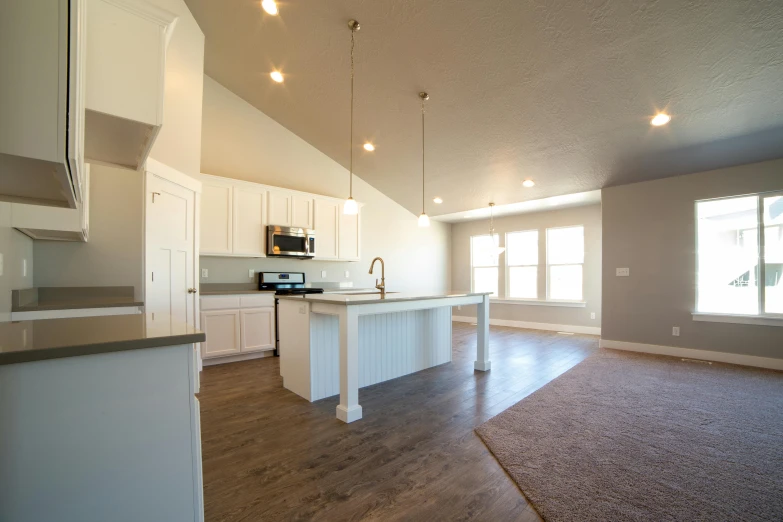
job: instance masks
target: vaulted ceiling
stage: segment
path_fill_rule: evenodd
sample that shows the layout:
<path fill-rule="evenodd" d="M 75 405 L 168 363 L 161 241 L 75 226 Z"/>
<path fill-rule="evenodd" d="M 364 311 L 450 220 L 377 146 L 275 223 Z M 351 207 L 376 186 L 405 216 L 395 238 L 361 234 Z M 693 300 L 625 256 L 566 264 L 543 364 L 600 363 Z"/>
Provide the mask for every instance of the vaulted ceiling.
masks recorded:
<path fill-rule="evenodd" d="M 602 187 L 775 158 L 783 156 L 783 3 L 779 0 L 662 0 L 658 1 L 488 0 L 373 1 L 369 0 L 290 0 L 278 2 L 280 16 L 266 15 L 258 0 L 185 0 L 206 35 L 205 73 L 347 168 L 349 161 L 349 18 L 360 20 L 361 28 L 356 37 L 355 173 L 416 214 L 421 211 L 421 120 L 418 93 L 425 89 L 430 95 L 426 117 L 426 202 L 428 214 L 438 215 L 480 208 L 494 200 L 498 205 L 597 189 Z M 659 111 L 671 113 L 673 120 L 665 127 L 651 127 L 650 118 Z M 276 68 L 285 74 L 285 83 L 273 83 L 268 74 Z M 369 154 L 360 147 L 364 141 L 373 141 L 377 150 Z M 522 188 L 525 177 L 536 181 L 535 188 Z M 445 200 L 440 206 L 431 201 L 436 195 Z"/>

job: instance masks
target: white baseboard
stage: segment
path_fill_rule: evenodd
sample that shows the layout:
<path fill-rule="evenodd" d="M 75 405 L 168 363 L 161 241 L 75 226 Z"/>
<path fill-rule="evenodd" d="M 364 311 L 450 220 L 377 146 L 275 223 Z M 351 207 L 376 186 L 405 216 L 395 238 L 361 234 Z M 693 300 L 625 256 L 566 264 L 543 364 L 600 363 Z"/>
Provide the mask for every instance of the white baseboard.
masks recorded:
<path fill-rule="evenodd" d="M 747 355 L 667 346 L 601 339 L 600 346 L 604 348 L 671 356 L 692 359 L 718 362 L 779 370 L 783 370 L 783 359 L 779 359 Z"/>
<path fill-rule="evenodd" d="M 595 327 L 532 322 L 508 320 L 496 319 L 490 318 L 490 325 L 503 326 L 518 328 L 533 329 L 551 331 L 559 331 L 573 333 L 596 335 L 600 335 L 601 331 L 601 327 Z M 476 323 L 476 317 L 460 316 L 452 316 L 452 320 L 459 322 Z"/>
<path fill-rule="evenodd" d="M 270 357 L 274 355 L 274 350 L 268 350 L 266 351 L 262 351 L 230 356 L 217 357 L 207 358 L 203 359 L 203 366 L 209 366 L 242 361 L 266 357 Z"/>

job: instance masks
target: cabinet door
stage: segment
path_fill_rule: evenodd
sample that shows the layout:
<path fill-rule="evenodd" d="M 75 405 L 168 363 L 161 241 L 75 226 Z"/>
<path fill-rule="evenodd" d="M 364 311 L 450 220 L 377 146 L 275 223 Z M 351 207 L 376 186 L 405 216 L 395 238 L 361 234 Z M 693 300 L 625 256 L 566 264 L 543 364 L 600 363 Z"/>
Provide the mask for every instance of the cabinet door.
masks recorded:
<path fill-rule="evenodd" d="M 313 225 L 314 220 L 313 211 L 313 198 L 302 195 L 292 195 L 292 226 L 310 229 L 314 228 Z"/>
<path fill-rule="evenodd" d="M 265 221 L 264 216 L 266 191 L 237 185 L 233 190 L 233 254 L 265 257 Z"/>
<path fill-rule="evenodd" d="M 339 241 L 338 233 L 339 221 L 340 203 L 336 201 L 323 199 L 316 199 L 314 202 L 314 227 L 316 231 L 316 259 L 337 259 L 338 255 Z"/>
<path fill-rule="evenodd" d="M 360 261 L 360 217 L 361 209 L 357 215 L 347 215 L 343 213 L 344 203 L 340 205 L 338 234 L 339 236 L 339 249 L 338 254 L 340 260 Z"/>
<path fill-rule="evenodd" d="M 214 311 L 206 311 L 201 313 L 201 328 L 206 335 L 206 342 L 202 343 L 202 358 L 229 355 L 240 353 L 241 348 L 240 321 L 240 310 L 216 310 Z"/>
<path fill-rule="evenodd" d="M 291 193 L 275 191 L 268 191 L 268 218 L 267 222 L 269 225 L 286 226 L 291 226 L 291 219 L 292 215 L 291 208 Z"/>
<path fill-rule="evenodd" d="M 241 352 L 247 352 L 273 350 L 275 347 L 275 322 L 274 307 L 265 307 L 259 308 L 241 310 Z"/>
<path fill-rule="evenodd" d="M 232 187 L 228 185 L 209 184 L 205 181 L 202 186 L 201 203 L 201 213 L 200 254 L 230 254 L 232 250 Z"/>

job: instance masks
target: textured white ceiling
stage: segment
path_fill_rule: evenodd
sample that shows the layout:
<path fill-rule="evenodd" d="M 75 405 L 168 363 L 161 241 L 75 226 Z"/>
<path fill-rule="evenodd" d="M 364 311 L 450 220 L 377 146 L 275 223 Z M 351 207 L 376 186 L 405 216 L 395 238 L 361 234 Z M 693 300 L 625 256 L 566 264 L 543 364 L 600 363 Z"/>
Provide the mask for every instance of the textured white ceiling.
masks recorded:
<path fill-rule="evenodd" d="M 448 214 L 483 207 L 491 200 L 500 205 L 783 156 L 783 0 L 723 0 L 615 1 L 445 0 L 411 1 L 329 0 L 289 0 L 279 2 L 280 17 L 265 15 L 258 0 L 186 0 L 206 36 L 206 73 L 347 168 L 349 157 L 349 18 L 357 18 L 362 26 L 356 45 L 355 173 L 415 213 L 421 212 L 421 136 L 418 91 L 429 91 L 426 134 L 427 210 L 431 215 Z M 674 116 L 668 127 L 652 128 L 648 119 L 663 108 Z M 268 75 L 273 68 L 280 68 L 286 75 L 285 84 L 273 84 Z M 369 154 L 360 148 L 365 139 L 375 142 L 377 151 Z M 538 184 L 525 190 L 519 181 L 530 176 Z M 442 206 L 431 203 L 436 194 L 444 199 Z"/>

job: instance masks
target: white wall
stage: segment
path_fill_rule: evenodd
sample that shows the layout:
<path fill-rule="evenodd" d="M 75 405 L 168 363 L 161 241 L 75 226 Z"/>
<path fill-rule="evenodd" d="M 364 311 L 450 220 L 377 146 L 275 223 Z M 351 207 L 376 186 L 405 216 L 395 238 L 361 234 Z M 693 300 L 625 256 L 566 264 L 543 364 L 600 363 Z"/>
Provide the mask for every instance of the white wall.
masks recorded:
<path fill-rule="evenodd" d="M 20 232 L 10 227 L 11 219 L 11 203 L 0 202 L 0 253 L 2 257 L 2 273 L 0 273 L 0 322 L 10 320 L 11 302 L 11 290 L 33 287 L 33 240 Z M 27 270 L 26 276 L 24 272 L 25 263 Z"/>
<path fill-rule="evenodd" d="M 140 299 L 143 294 L 143 173 L 94 165 L 91 169 L 90 241 L 86 244 L 36 241 L 34 250 L 35 286 L 134 286 L 136 297 Z M 201 139 L 201 119 L 203 84 L 204 36 L 183 0 L 149 0 L 154 4 L 179 16 L 167 50 L 166 75 L 163 124 L 151 152 L 150 156 L 188 175 L 197 175 L 200 171 Z"/>
<path fill-rule="evenodd" d="M 344 270 L 350 270 L 350 279 L 356 287 L 374 287 L 375 277 L 368 274 L 371 258 L 381 256 L 386 262 L 387 287 L 391 290 L 418 291 L 444 291 L 449 288 L 450 225 L 434 222 L 431 227 L 422 229 L 417 226 L 417 217 L 359 178 L 354 176 L 354 198 L 364 204 L 362 211 L 362 244 L 361 261 L 356 263 L 201 257 L 200 267 L 209 269 L 209 278 L 200 280 L 205 283 L 249 282 L 248 269 L 275 271 L 305 271 L 308 281 L 345 281 Z M 348 171 L 319 151 L 241 99 L 209 77 L 204 77 L 202 172 L 210 174 L 342 198 L 348 194 Z M 322 280 L 320 270 L 327 270 L 327 277 Z M 360 154 L 361 148 L 357 146 L 355 156 Z"/>
<path fill-rule="evenodd" d="M 532 305 L 491 303 L 490 318 L 500 320 L 600 328 L 601 322 L 601 204 L 522 214 L 495 219 L 495 227 L 501 246 L 505 246 L 505 233 L 526 230 L 539 230 L 539 255 L 538 286 L 539 300 L 546 297 L 546 228 L 582 225 L 585 231 L 585 259 L 583 267 L 583 297 L 586 304 L 585 308 Z M 452 289 L 458 291 L 471 289 L 470 236 L 487 234 L 489 229 L 489 219 L 455 224 L 452 231 Z M 506 253 L 499 257 L 499 295 L 504 298 Z M 454 315 L 476 317 L 475 306 L 456 311 Z M 596 319 L 590 318 L 593 312 Z"/>

